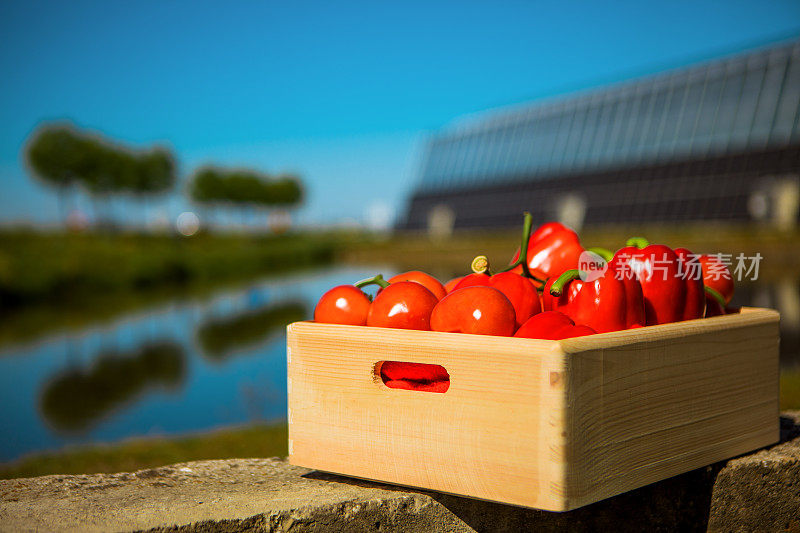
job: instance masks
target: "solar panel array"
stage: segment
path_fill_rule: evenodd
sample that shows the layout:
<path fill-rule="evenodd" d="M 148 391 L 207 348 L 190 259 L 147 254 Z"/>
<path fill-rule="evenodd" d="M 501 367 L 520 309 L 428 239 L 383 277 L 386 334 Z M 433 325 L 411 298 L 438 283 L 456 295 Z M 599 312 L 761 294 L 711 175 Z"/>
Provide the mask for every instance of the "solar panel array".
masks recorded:
<path fill-rule="evenodd" d="M 800 40 L 752 52 L 580 94 L 513 109 L 493 112 L 470 120 L 434 136 L 430 141 L 423 165 L 419 192 L 423 193 L 517 181 L 527 181 L 608 168 L 622 168 L 680 159 L 710 157 L 754 149 L 785 146 L 800 141 Z"/>

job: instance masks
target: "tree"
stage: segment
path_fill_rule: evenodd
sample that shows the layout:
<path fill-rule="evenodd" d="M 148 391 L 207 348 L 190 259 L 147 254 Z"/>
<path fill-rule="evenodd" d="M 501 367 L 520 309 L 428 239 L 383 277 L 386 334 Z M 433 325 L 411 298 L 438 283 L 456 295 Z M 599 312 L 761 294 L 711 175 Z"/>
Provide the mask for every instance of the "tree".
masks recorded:
<path fill-rule="evenodd" d="M 68 124 L 51 124 L 41 128 L 34 133 L 26 149 L 26 159 L 34 177 L 46 184 L 57 188 L 62 206 L 62 214 L 66 215 L 63 203 L 66 193 L 79 183 L 92 198 L 97 219 L 99 202 L 108 202 L 111 194 L 131 193 L 141 199 L 167 192 L 175 185 L 175 161 L 168 149 L 157 146 L 146 151 L 135 151 L 92 134 L 81 132 Z"/>
<path fill-rule="evenodd" d="M 295 206 L 301 203 L 303 199 L 303 190 L 298 177 L 291 175 L 284 175 L 267 184 L 266 204 L 272 206 Z"/>
<path fill-rule="evenodd" d="M 201 204 L 212 204 L 220 201 L 224 195 L 223 189 L 224 185 L 221 173 L 216 168 L 207 166 L 196 171 L 190 181 L 188 190 L 190 198 L 195 202 Z"/>
<path fill-rule="evenodd" d="M 205 208 L 213 209 L 218 207 L 224 196 L 224 180 L 220 171 L 214 167 L 210 166 L 204 166 L 197 170 L 190 179 L 187 190 L 190 198 L 193 202 Z"/>
<path fill-rule="evenodd" d="M 303 191 L 299 177 L 287 175 L 274 179 L 265 174 L 256 171 L 244 169 L 227 170 L 205 165 L 194 173 L 189 183 L 188 194 L 193 201 L 201 205 L 216 207 L 224 205 L 242 210 L 277 206 L 286 207 L 299 205 L 303 197 Z"/>
<path fill-rule="evenodd" d="M 27 146 L 26 153 L 26 161 L 34 177 L 41 181 L 47 186 L 55 187 L 57 191 L 62 218 L 66 218 L 66 196 L 78 181 L 86 166 L 86 140 L 79 136 L 72 127 L 65 125 L 56 125 L 41 128 L 35 132 Z"/>
<path fill-rule="evenodd" d="M 176 179 L 176 166 L 175 161 L 170 151 L 163 147 L 155 147 L 148 151 L 137 155 L 132 165 L 133 171 L 126 188 L 131 192 L 144 204 L 145 218 L 147 214 L 147 200 L 152 197 L 164 194 L 173 189 Z"/>

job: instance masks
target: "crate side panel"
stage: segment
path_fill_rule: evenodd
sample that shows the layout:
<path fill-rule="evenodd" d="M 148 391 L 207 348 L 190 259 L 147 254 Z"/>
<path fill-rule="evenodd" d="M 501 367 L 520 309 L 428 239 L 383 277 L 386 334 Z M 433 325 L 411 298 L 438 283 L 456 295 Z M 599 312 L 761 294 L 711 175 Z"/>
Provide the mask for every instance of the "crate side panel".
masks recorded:
<path fill-rule="evenodd" d="M 563 478 L 563 354 L 552 352 L 553 343 L 509 343 L 504 339 L 465 335 L 420 336 L 415 334 L 402 336 L 355 328 L 311 327 L 307 323 L 289 333 L 291 391 L 289 395 L 291 463 L 321 470 L 496 501 L 556 510 L 563 509 L 565 493 Z M 384 359 L 444 365 L 451 377 L 450 389 L 443 394 L 388 389 L 374 373 L 375 365 Z"/>
<path fill-rule="evenodd" d="M 733 328 L 697 332 L 690 323 L 669 325 L 686 329 L 686 335 L 574 353 L 568 363 L 570 379 L 568 409 L 569 443 L 567 455 L 570 508 L 574 508 L 776 442 L 779 429 L 778 404 L 778 329 L 777 314 L 765 314 L 766 319 Z"/>

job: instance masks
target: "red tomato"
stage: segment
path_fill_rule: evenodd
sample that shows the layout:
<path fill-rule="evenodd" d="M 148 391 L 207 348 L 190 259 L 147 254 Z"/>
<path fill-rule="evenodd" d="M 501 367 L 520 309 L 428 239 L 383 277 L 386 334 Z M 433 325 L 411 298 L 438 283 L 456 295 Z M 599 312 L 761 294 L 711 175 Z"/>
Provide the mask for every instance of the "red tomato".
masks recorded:
<path fill-rule="evenodd" d="M 432 311 L 439 301 L 432 292 L 419 283 L 411 281 L 400 281 L 389 285 L 377 294 L 368 311 L 366 325 L 376 327 L 383 327 L 422 330 L 429 330 Z"/>
<path fill-rule="evenodd" d="M 563 313 L 558 311 L 544 311 L 526 321 L 514 335 L 516 337 L 547 339 L 553 340 L 559 338 L 555 334 L 557 330 L 566 326 L 574 326 L 573 320 Z"/>
<path fill-rule="evenodd" d="M 370 306 L 370 302 L 367 296 L 359 289 L 351 285 L 340 285 L 329 290 L 321 297 L 314 310 L 314 322 L 354 325 L 365 325 L 367 321 L 367 316 Z"/>
<path fill-rule="evenodd" d="M 504 336 L 510 336 L 514 333 L 516 318 L 514 307 L 505 295 L 497 289 L 486 286 L 473 286 L 455 290 L 440 301 L 435 307 L 431 316 L 431 328 L 435 331 L 491 335 Z"/>
<path fill-rule="evenodd" d="M 396 275 L 386 281 L 391 284 L 401 281 L 411 281 L 416 282 L 424 286 L 430 291 L 439 299 L 443 298 L 446 294 L 446 290 L 439 280 L 429 274 L 419 271 L 411 271 Z"/>
<path fill-rule="evenodd" d="M 466 276 L 462 276 L 449 280 L 444 286 L 446 293 L 448 293 L 452 292 L 459 283 Z"/>
<path fill-rule="evenodd" d="M 515 337 L 557 340 L 594 334 L 597 332 L 590 327 L 585 325 L 575 325 L 571 318 L 564 314 L 558 311 L 545 311 L 532 317 L 516 332 Z"/>
<path fill-rule="evenodd" d="M 502 272 L 491 276 L 481 273 L 477 273 L 466 276 L 457 284 L 454 290 L 458 290 L 470 286 L 489 286 L 500 290 L 509 300 L 515 309 L 516 321 L 516 327 L 520 327 L 528 318 L 542 311 L 542 305 L 537 291 L 531 280 L 513 272 Z"/>
<path fill-rule="evenodd" d="M 583 336 L 596 334 L 597 332 L 590 327 L 586 325 L 574 325 L 576 326 L 567 327 L 560 329 L 558 333 L 561 335 L 563 339 L 578 337 Z"/>

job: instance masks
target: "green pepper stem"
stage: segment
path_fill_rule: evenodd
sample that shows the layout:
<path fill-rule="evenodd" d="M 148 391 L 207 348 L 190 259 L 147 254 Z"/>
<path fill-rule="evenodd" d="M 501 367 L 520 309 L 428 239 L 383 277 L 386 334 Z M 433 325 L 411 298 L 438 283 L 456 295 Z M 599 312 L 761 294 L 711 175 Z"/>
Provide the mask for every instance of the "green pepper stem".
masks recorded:
<path fill-rule="evenodd" d="M 383 277 L 382 274 L 378 274 L 371 278 L 364 279 L 354 283 L 354 286 L 358 288 L 362 288 L 369 285 L 377 285 L 384 289 L 390 285 Z"/>
<path fill-rule="evenodd" d="M 485 274 L 491 276 L 490 265 L 487 257 L 483 255 L 479 255 L 474 258 L 470 266 L 473 273 L 480 274 Z"/>
<path fill-rule="evenodd" d="M 577 269 L 570 269 L 561 274 L 553 283 L 550 288 L 550 293 L 552 296 L 559 297 L 563 292 L 564 286 L 568 283 L 580 276 L 580 271 Z"/>
<path fill-rule="evenodd" d="M 605 248 L 599 247 L 592 247 L 585 250 L 592 253 L 593 253 L 603 258 L 607 262 L 611 261 L 614 255 L 612 251 Z"/>
<path fill-rule="evenodd" d="M 518 259 L 501 272 L 506 272 L 520 266 L 522 270 L 522 276 L 533 280 L 544 285 L 545 280 L 538 278 L 531 273 L 527 262 L 527 255 L 533 220 L 532 215 L 528 212 L 524 212 L 524 218 L 522 240 L 520 247 L 520 251 Z"/>
<path fill-rule="evenodd" d="M 712 288 L 704 284 L 704 291 L 718 302 L 722 309 L 726 309 L 725 308 L 727 304 L 723 296 L 719 292 Z"/>
<path fill-rule="evenodd" d="M 626 246 L 633 246 L 642 249 L 650 245 L 650 242 L 646 238 L 642 237 L 630 237 L 626 242 Z"/>

